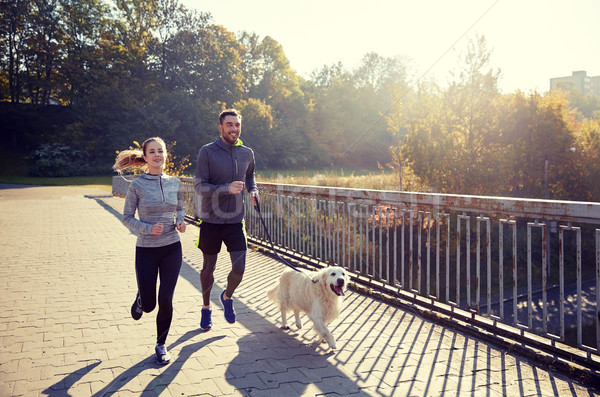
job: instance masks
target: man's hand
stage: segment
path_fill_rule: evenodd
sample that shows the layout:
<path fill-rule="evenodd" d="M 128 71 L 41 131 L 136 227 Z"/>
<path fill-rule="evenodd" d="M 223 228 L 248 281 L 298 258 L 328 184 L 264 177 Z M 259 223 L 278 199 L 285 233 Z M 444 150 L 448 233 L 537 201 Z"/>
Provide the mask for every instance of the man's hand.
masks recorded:
<path fill-rule="evenodd" d="M 232 194 L 238 194 L 242 192 L 245 184 L 243 181 L 233 181 L 229 186 L 229 193 Z"/>
<path fill-rule="evenodd" d="M 253 206 L 256 206 L 259 202 L 259 198 L 258 193 L 252 193 L 251 196 L 251 201 Z"/>

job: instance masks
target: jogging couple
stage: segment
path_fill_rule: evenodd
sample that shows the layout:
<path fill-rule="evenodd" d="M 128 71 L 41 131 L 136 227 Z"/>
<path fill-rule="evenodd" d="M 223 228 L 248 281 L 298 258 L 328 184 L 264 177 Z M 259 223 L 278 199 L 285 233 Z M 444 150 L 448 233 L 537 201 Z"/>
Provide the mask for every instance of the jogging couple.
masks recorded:
<path fill-rule="evenodd" d="M 164 141 L 158 137 L 147 138 L 140 150 L 126 150 L 119 153 L 112 168 L 119 172 L 133 167 L 146 171 L 131 182 L 127 192 L 123 214 L 123 223 L 138 234 L 136 245 L 135 268 L 138 291 L 131 308 L 131 316 L 138 321 L 144 312 L 148 313 L 154 310 L 158 302 L 157 325 L 156 357 L 158 364 L 169 364 L 170 356 L 165 345 L 173 314 L 173 296 L 182 262 L 182 251 L 179 234 L 186 231 L 184 196 L 181 182 L 178 178 L 164 174 L 167 151 Z M 203 146 L 198 154 L 194 184 L 196 193 L 202 197 L 200 230 L 197 244 L 203 254 L 203 267 L 200 274 L 203 304 L 201 311 L 200 327 L 206 331 L 212 329 L 212 313 L 210 298 L 218 254 L 222 244 L 226 245 L 232 264 L 225 289 L 219 296 L 227 323 L 236 322 L 233 295 L 241 281 L 245 270 L 247 244 L 244 226 L 243 188 L 250 193 L 253 206 L 258 202 L 258 192 L 255 180 L 254 152 L 240 141 L 242 116 L 236 109 L 226 109 L 220 113 L 218 128 L 221 136 L 213 142 Z M 157 300 L 156 281 L 160 280 Z"/>

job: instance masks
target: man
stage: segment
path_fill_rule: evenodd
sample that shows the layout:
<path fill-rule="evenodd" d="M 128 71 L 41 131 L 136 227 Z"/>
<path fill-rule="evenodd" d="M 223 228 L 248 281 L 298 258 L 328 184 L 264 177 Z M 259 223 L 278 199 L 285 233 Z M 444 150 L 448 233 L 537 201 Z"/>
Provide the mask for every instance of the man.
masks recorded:
<path fill-rule="evenodd" d="M 226 109 L 220 113 L 218 128 L 221 136 L 215 141 L 202 147 L 197 158 L 195 181 L 195 190 L 202 198 L 200 216 L 201 220 L 198 245 L 203 254 L 203 266 L 200 276 L 203 300 L 200 327 L 207 331 L 212 327 L 210 295 L 214 279 L 213 275 L 222 243 L 225 243 L 231 259 L 232 267 L 227 279 L 227 286 L 220 296 L 220 301 L 223 306 L 226 321 L 233 324 L 236 320 L 232 296 L 242 279 L 245 268 L 247 245 L 244 223 L 243 187 L 251 194 L 252 204 L 256 205 L 258 201 L 258 193 L 254 173 L 255 167 L 254 152 L 240 140 L 242 115 L 235 109 Z"/>

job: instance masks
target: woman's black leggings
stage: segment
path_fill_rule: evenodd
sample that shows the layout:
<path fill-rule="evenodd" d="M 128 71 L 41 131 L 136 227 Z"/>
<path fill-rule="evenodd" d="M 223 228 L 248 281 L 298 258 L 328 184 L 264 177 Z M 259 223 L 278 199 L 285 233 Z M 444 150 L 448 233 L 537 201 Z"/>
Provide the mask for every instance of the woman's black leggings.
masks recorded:
<path fill-rule="evenodd" d="M 161 247 L 136 247 L 135 268 L 139 294 L 143 311 L 147 313 L 153 311 L 156 306 L 157 296 L 156 288 L 157 284 L 157 279 L 160 275 L 160 281 L 158 293 L 158 313 L 156 318 L 157 332 L 157 344 L 164 344 L 166 340 L 172 320 L 173 310 L 172 302 L 175 288 L 182 263 L 182 249 L 180 241 L 175 243 Z"/>

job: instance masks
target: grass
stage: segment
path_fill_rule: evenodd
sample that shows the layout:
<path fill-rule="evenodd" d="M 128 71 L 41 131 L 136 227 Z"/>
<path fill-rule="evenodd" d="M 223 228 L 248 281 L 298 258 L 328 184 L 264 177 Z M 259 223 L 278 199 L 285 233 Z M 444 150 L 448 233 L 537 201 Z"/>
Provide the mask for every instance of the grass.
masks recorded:
<path fill-rule="evenodd" d="M 361 189 L 392 190 L 399 190 L 398 175 L 390 172 L 374 171 L 351 171 L 347 175 L 344 170 L 339 172 L 314 170 L 312 171 L 269 171 L 257 172 L 256 180 L 260 182 L 271 183 L 350 188 Z M 112 176 L 62 177 L 55 178 L 45 177 L 32 177 L 12 174 L 14 175 L 0 175 L 0 184 L 36 185 L 41 186 L 77 186 L 101 189 L 112 192 Z M 404 182 L 404 188 L 407 188 L 408 177 Z"/>
<path fill-rule="evenodd" d="M 28 176 L 28 171 L 32 164 L 32 160 L 25 154 L 16 151 L 4 150 L 0 150 L 0 184 L 32 185 L 41 186 L 74 186 L 96 188 L 112 192 L 112 176 L 61 177 L 53 178 L 49 177 L 32 177 Z"/>
<path fill-rule="evenodd" d="M 400 190 L 400 179 L 398 173 L 390 171 L 340 170 L 341 171 L 323 170 L 315 170 L 313 171 L 257 171 L 256 178 L 258 182 L 302 185 L 336 187 L 360 189 L 391 190 Z M 403 180 L 403 190 L 406 190 L 417 187 L 415 179 L 405 174 Z"/>
<path fill-rule="evenodd" d="M 368 170 L 336 169 L 331 168 L 323 170 L 302 170 L 298 171 L 288 170 L 257 170 L 256 177 L 257 182 L 335 187 L 361 189 L 390 190 L 400 190 L 400 179 L 398 174 L 389 170 Z M 31 163 L 31 159 L 23 154 L 0 150 L 0 184 L 36 185 L 47 186 L 82 186 L 101 189 L 112 192 L 112 181 L 111 176 L 67 177 L 63 178 L 33 177 L 27 176 Z M 404 174 L 402 190 L 418 189 L 414 180 L 410 175 Z"/>
<path fill-rule="evenodd" d="M 4 175 L 0 175 L 0 184 L 34 185 L 43 186 L 74 186 L 94 188 L 105 190 L 112 193 L 112 176 L 97 176 L 75 177 L 54 178 L 34 177 L 12 175 L 8 176 Z"/>

